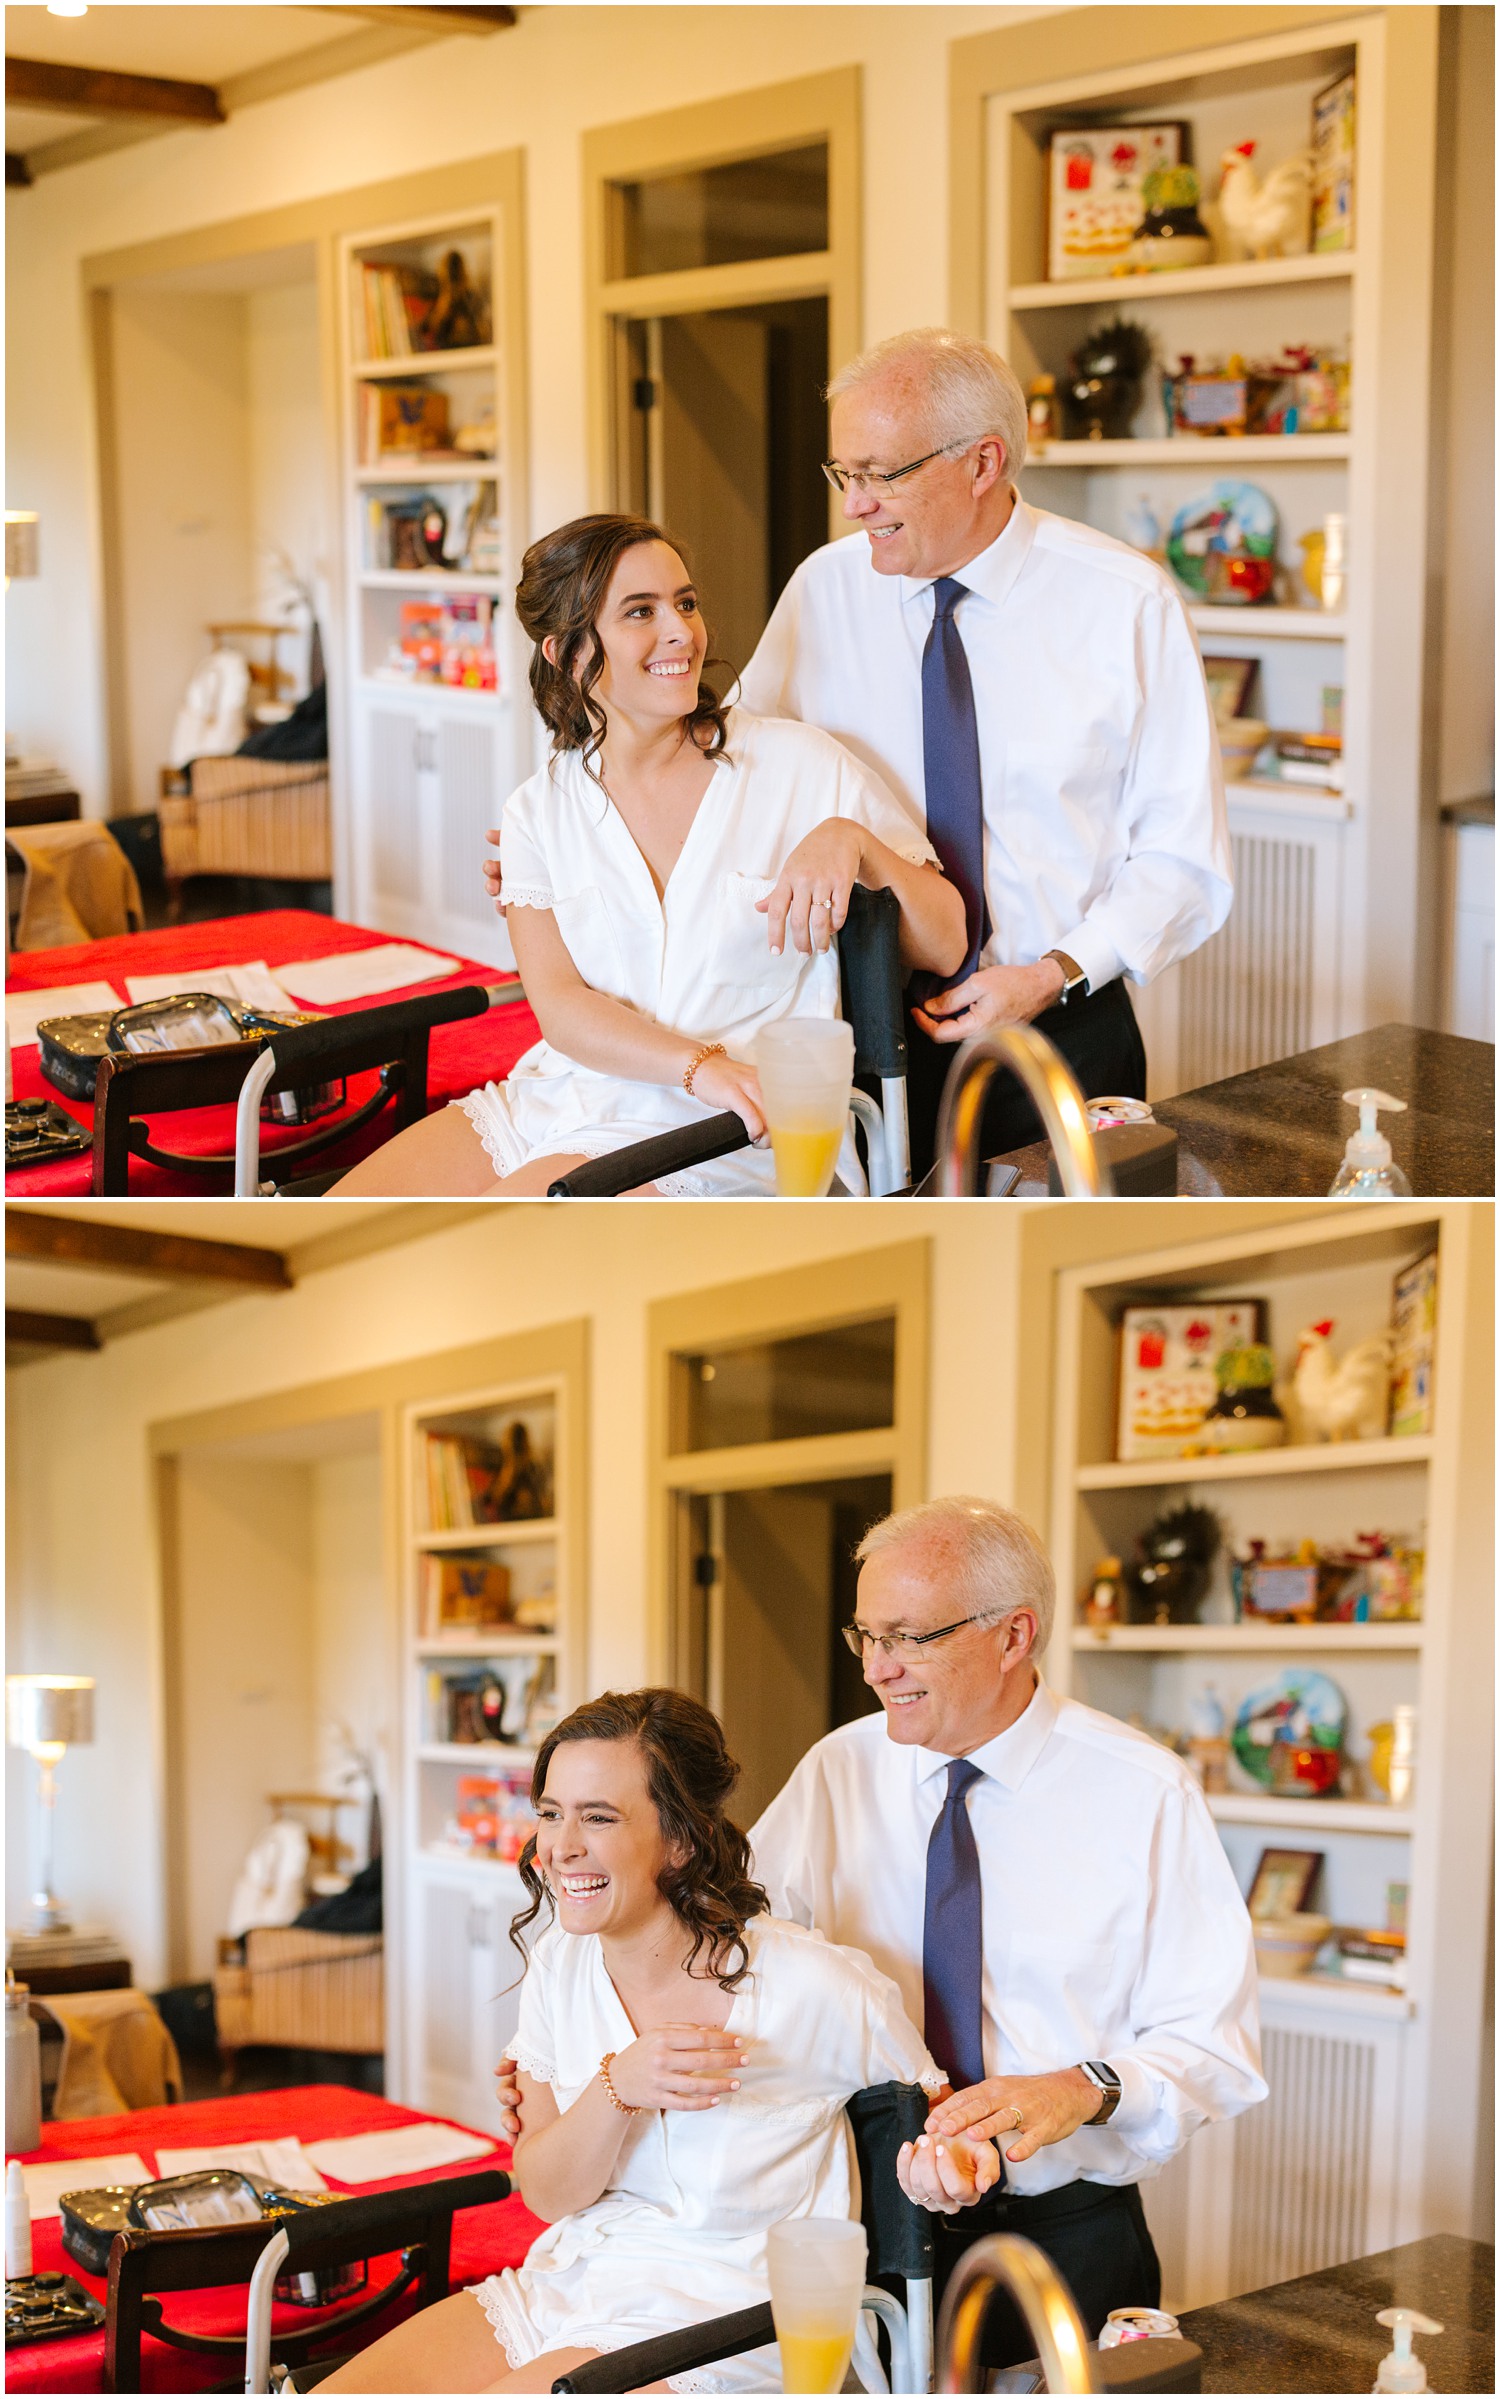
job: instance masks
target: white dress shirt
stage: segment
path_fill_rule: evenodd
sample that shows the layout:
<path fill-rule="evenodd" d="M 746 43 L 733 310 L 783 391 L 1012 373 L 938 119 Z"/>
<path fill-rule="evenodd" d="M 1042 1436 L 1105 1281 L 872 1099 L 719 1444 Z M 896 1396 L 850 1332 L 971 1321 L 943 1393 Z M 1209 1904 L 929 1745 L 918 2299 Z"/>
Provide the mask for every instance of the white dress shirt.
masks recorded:
<path fill-rule="evenodd" d="M 1158 2172 L 1202 2122 L 1234 2115 L 1267 2096 L 1260 2070 L 1258 1994 L 1250 1921 L 1201 1791 L 1175 1755 L 1118 1720 L 1055 1694 L 1041 1681 L 1019 1720 L 970 1756 L 982 1773 L 967 1797 L 982 1877 L 984 2059 L 987 2075 L 1033 2075 L 1101 2059 L 1121 2077 L 1122 2096 L 1108 2125 L 1083 2129 L 1006 2172 L 1019 2194 L 1035 2194 L 1081 2179 L 1122 2186 Z M 882 1714 L 840 1728 L 813 1747 L 753 1830 L 754 1869 L 775 1914 L 814 1925 L 831 1941 L 863 1949 L 896 1984 L 915 2023 L 924 2020 L 922 1964 L 926 1847 L 946 1793 L 948 1756 L 891 1740 Z"/>
<path fill-rule="evenodd" d="M 1123 972 L 1140 984 L 1195 949 L 1225 922 L 1232 896 L 1232 868 L 1220 757 L 1192 624 L 1169 577 L 1145 556 L 1088 527 L 1017 502 L 996 542 L 955 574 L 967 593 L 955 611 L 974 686 L 985 828 L 985 879 L 992 929 L 981 964 L 1028 964 L 1057 947 L 1077 961 L 1095 990 Z M 850 536 L 813 553 L 791 576 L 742 680 L 746 706 L 822 725 L 868 764 L 924 819 L 921 662 L 933 617 L 932 582 L 877 574 L 865 538 Z"/>

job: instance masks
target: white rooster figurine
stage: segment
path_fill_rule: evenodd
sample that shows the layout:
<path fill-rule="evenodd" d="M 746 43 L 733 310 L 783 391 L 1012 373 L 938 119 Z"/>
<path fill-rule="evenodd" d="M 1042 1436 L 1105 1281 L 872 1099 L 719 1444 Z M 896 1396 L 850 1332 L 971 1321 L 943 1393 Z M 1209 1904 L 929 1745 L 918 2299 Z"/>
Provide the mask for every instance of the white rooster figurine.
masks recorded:
<path fill-rule="evenodd" d="M 1224 152 L 1218 204 L 1232 256 L 1262 258 L 1306 253 L 1312 174 L 1311 155 L 1297 152 L 1272 168 L 1261 183 L 1252 162 L 1256 143 L 1248 140 Z"/>
<path fill-rule="evenodd" d="M 1333 1320 L 1325 1320 L 1302 1331 L 1292 1387 L 1302 1422 L 1303 1437 L 1334 1441 L 1377 1438 L 1386 1434 L 1389 1412 L 1389 1335 L 1378 1335 L 1360 1342 L 1335 1364 L 1328 1349 Z"/>

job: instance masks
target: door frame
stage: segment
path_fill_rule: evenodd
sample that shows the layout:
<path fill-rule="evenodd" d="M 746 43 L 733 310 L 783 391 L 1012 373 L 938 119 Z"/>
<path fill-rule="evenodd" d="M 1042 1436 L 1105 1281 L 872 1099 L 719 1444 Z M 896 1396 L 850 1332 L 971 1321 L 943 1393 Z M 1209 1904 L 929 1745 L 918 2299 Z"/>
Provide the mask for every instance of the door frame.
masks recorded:
<path fill-rule="evenodd" d="M 593 129 L 582 136 L 590 506 L 607 511 L 627 505 L 628 471 L 621 418 L 628 378 L 623 363 L 625 320 L 702 312 L 810 296 L 827 296 L 831 372 L 860 347 L 862 316 L 862 236 L 861 67 L 853 66 Z M 821 141 L 829 146 L 829 245 L 825 251 L 650 275 L 617 276 L 618 220 L 617 182 L 653 175 L 687 172 Z M 829 494 L 830 539 L 844 531 L 835 494 Z"/>
<path fill-rule="evenodd" d="M 930 1242 L 915 1240 L 658 1301 L 647 1311 L 648 1435 L 647 1653 L 651 1680 L 675 1685 L 687 1644 L 687 1599 L 693 1571 L 692 1497 L 801 1482 L 824 1482 L 864 1473 L 890 1473 L 895 1511 L 927 1497 L 930 1366 Z M 692 1451 L 682 1446 L 672 1367 L 677 1354 L 725 1349 L 822 1330 L 890 1313 L 896 1322 L 893 1422 L 887 1427 Z"/>

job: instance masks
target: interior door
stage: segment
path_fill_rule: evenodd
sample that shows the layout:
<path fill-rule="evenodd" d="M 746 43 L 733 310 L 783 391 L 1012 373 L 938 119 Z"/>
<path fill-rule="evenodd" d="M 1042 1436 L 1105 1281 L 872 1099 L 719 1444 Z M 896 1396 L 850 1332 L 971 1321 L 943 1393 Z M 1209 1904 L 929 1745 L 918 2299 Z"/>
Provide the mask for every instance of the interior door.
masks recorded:
<path fill-rule="evenodd" d="M 747 663 L 765 622 L 769 571 L 768 520 L 768 325 L 739 313 L 719 312 L 661 319 L 653 348 L 660 361 L 652 457 L 655 513 L 687 543 L 707 607 L 712 649 L 739 671 Z"/>

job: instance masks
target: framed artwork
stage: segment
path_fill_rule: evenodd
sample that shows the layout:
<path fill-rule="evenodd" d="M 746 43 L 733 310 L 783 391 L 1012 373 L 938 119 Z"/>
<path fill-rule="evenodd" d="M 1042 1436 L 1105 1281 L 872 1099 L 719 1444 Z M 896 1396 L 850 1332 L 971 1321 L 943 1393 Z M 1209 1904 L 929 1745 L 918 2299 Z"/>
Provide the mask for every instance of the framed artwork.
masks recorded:
<path fill-rule="evenodd" d="M 1203 661 L 1215 722 L 1221 724 L 1244 713 L 1258 662 L 1255 657 L 1205 656 Z"/>
<path fill-rule="evenodd" d="M 1049 144 L 1049 281 L 1107 276 L 1124 258 L 1145 214 L 1142 192 L 1146 175 L 1155 168 L 1183 163 L 1188 153 L 1187 126 L 1179 122 L 1054 130 Z"/>
<path fill-rule="evenodd" d="M 1255 1297 L 1202 1303 L 1145 1305 L 1125 1309 L 1119 1328 L 1119 1369 L 1116 1455 L 1121 1462 L 1182 1455 L 1199 1433 L 1218 1392 L 1213 1362 L 1226 1350 L 1257 1342 L 1263 1337 L 1265 1302 Z"/>
<path fill-rule="evenodd" d="M 1267 1921 L 1303 1912 L 1325 1857 L 1323 1852 L 1270 1848 L 1261 1852 L 1246 1905 L 1253 1921 Z"/>

